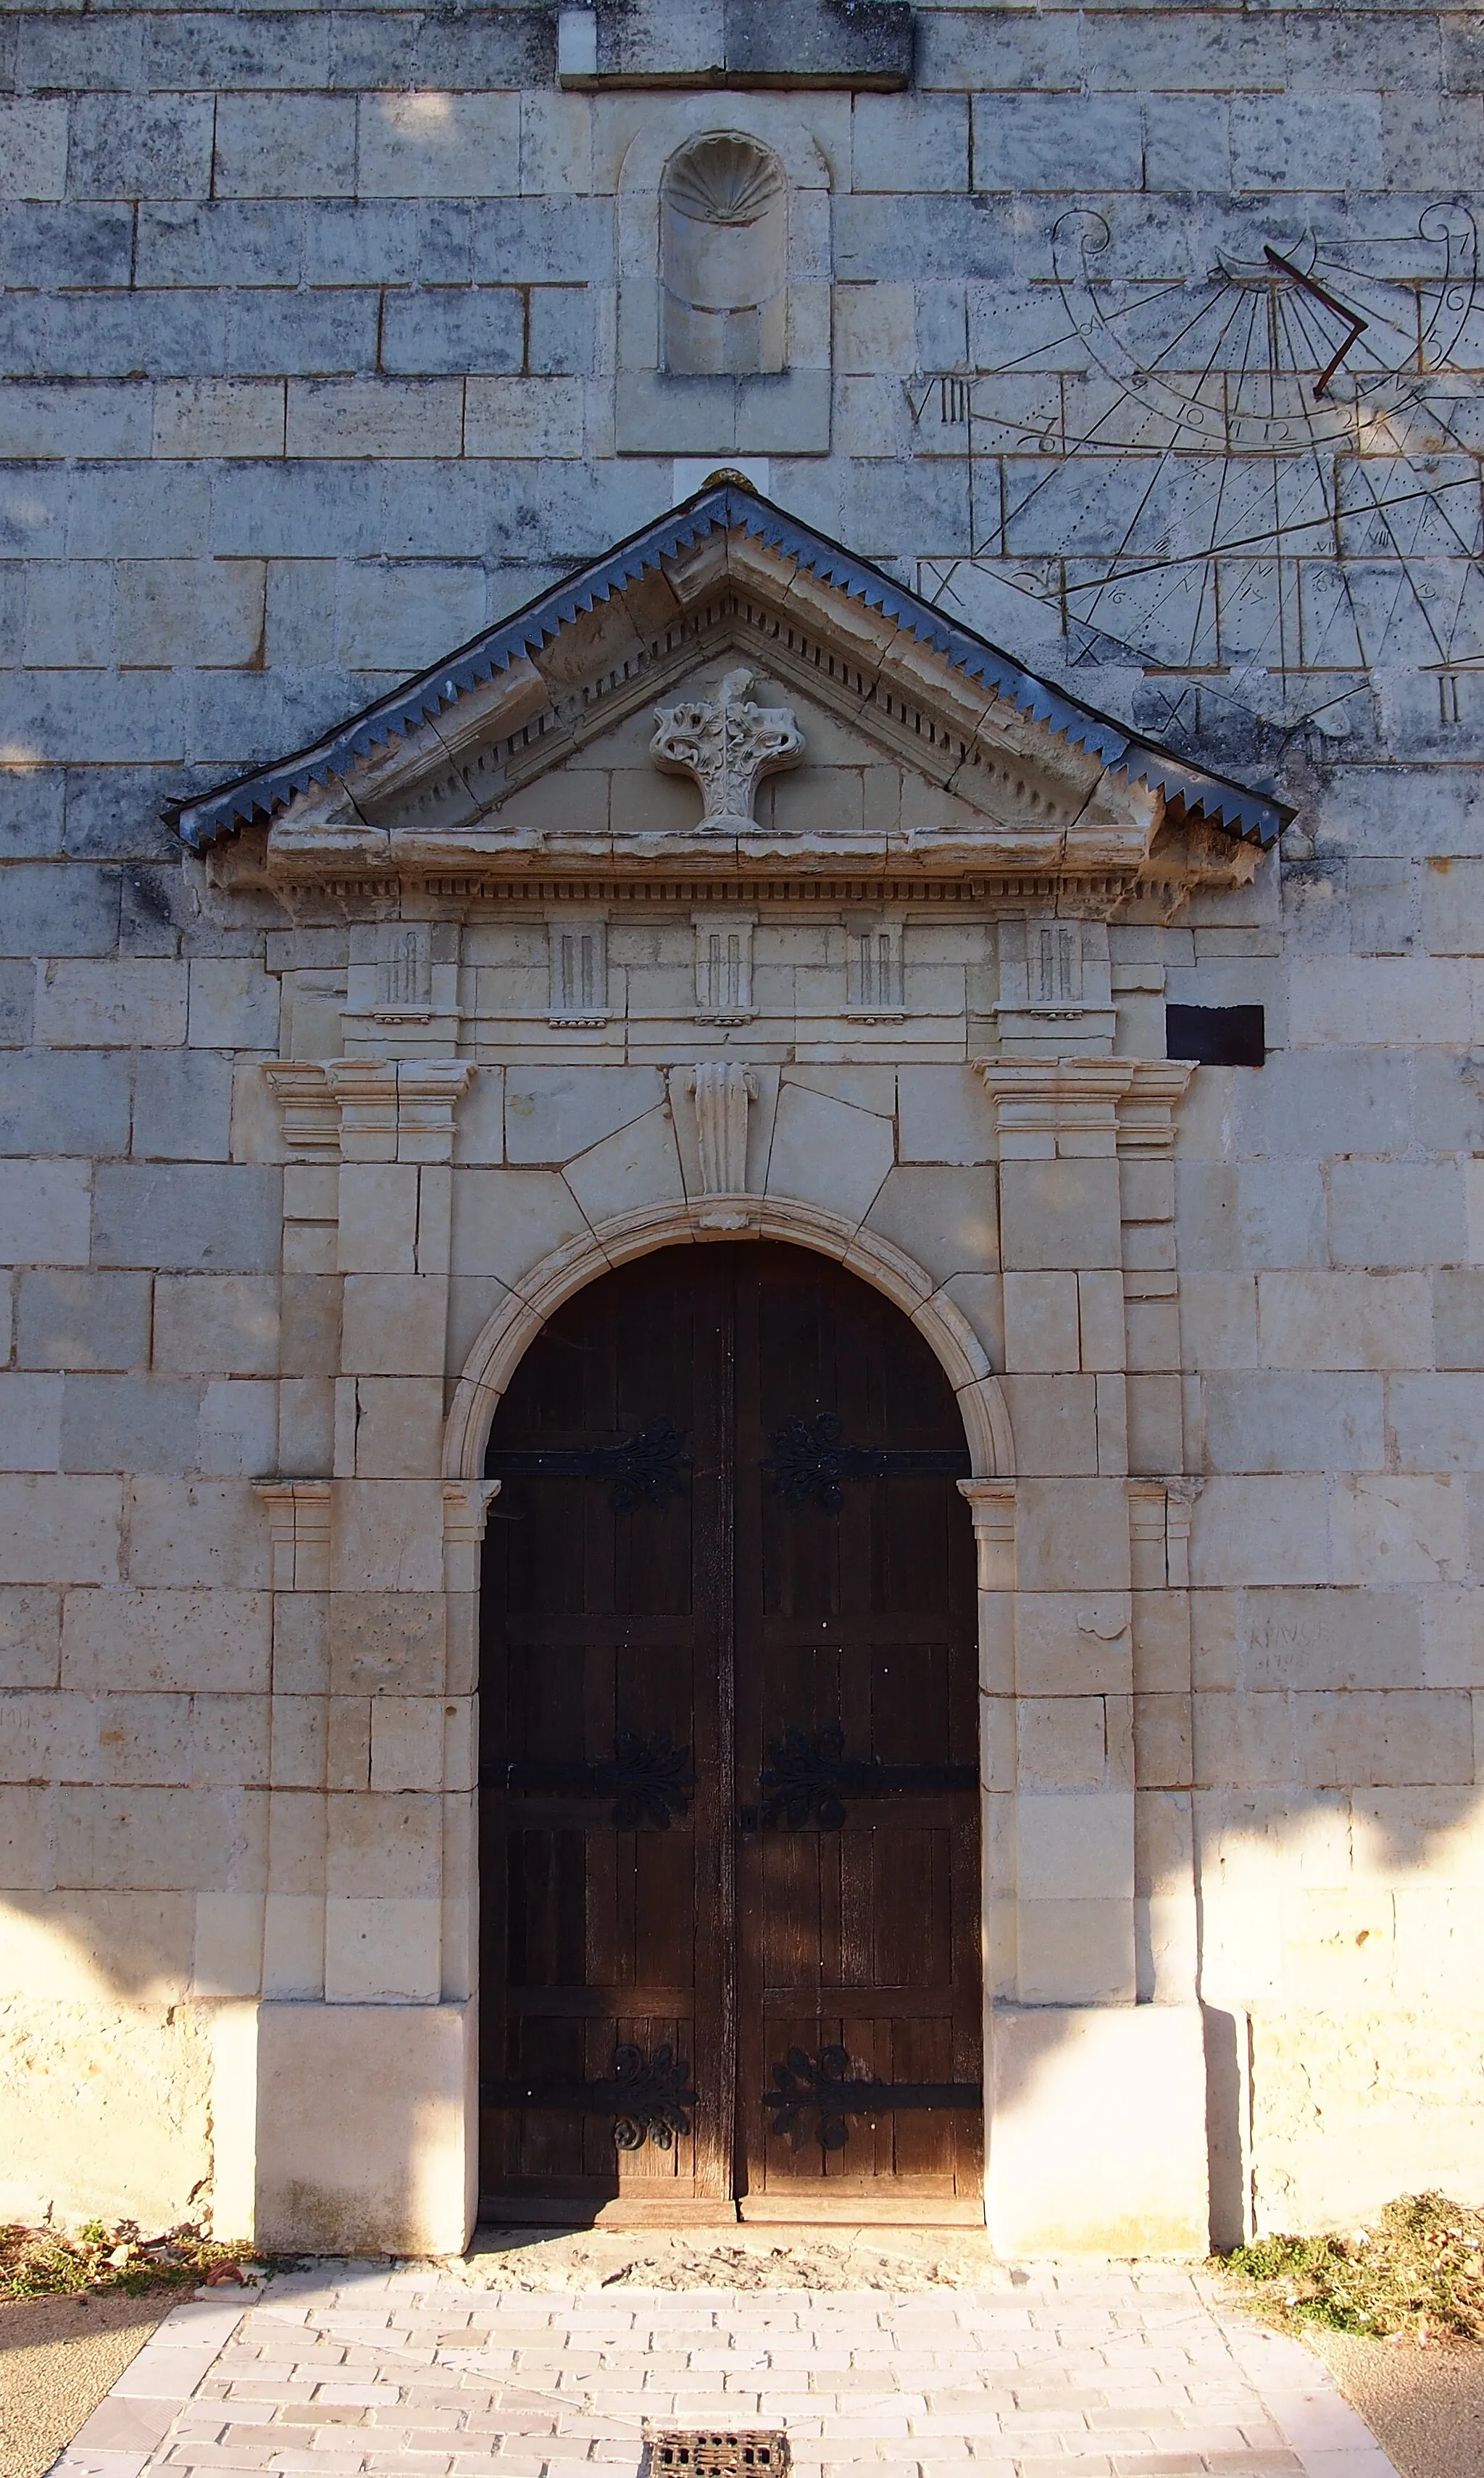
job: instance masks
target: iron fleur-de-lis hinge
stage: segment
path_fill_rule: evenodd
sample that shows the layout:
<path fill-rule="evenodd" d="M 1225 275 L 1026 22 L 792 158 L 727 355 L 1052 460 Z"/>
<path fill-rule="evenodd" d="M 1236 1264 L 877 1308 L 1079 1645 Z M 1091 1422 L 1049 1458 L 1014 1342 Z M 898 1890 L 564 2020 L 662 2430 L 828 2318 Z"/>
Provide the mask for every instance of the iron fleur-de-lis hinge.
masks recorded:
<path fill-rule="evenodd" d="M 692 1458 L 684 1452 L 686 1433 L 666 1417 L 653 1418 L 639 1433 L 608 1446 L 491 1450 L 485 1460 L 488 1477 L 524 1476 L 606 1479 L 611 1482 L 611 1501 L 616 1511 L 631 1511 L 645 1504 L 662 1509 L 686 1486 L 682 1475 L 692 1468 Z"/>
<path fill-rule="evenodd" d="M 904 1477 L 968 1477 L 971 1464 L 965 1449 L 927 1450 L 854 1446 L 843 1442 L 839 1417 L 825 1411 L 810 1418 L 794 1414 L 769 1434 L 771 1452 L 762 1468 L 770 1474 L 772 1491 L 793 1512 L 812 1505 L 822 1511 L 839 1511 L 843 1504 L 843 1482 Z"/>
<path fill-rule="evenodd" d="M 782 1742 L 771 1747 L 760 1783 L 765 1797 L 757 1814 L 760 1824 L 781 1824 L 792 1830 L 839 1831 L 846 1822 L 845 1799 L 875 1799 L 977 1789 L 979 1778 L 975 1764 L 930 1763 L 892 1764 L 877 1759 L 852 1760 L 845 1757 L 843 1732 L 832 1725 L 810 1733 L 787 1727 Z"/>
<path fill-rule="evenodd" d="M 666 1730 L 658 1730 L 647 1740 L 641 1732 L 624 1728 L 616 1732 L 613 1758 L 607 1762 L 516 1760 L 480 1766 L 480 1786 L 503 1789 L 515 1796 L 613 1797 L 611 1823 L 620 1831 L 636 1831 L 645 1823 L 660 1831 L 668 1830 L 673 1818 L 686 1815 L 695 1784 L 689 1746 L 676 1746 Z"/>
<path fill-rule="evenodd" d="M 773 2088 L 763 2094 L 763 2105 L 773 2111 L 773 2135 L 790 2137 L 792 2150 L 801 2148 L 812 2116 L 815 2136 L 825 2154 L 842 2150 L 848 2139 L 850 2116 L 872 2118 L 888 2113 L 982 2108 L 982 2084 L 895 2084 L 852 2075 L 847 2051 L 836 2045 L 823 2045 L 815 2059 L 794 2045 L 772 2067 Z"/>
<path fill-rule="evenodd" d="M 610 2078 L 589 2082 L 482 2080 L 478 2093 L 483 2107 L 546 2110 L 610 2117 L 616 2148 L 629 2153 L 642 2148 L 646 2140 L 665 2151 L 692 2131 L 688 2110 L 697 2102 L 697 2093 L 689 2085 L 689 2068 L 669 2044 L 661 2044 L 648 2058 L 638 2044 L 620 2043 L 615 2050 Z"/>

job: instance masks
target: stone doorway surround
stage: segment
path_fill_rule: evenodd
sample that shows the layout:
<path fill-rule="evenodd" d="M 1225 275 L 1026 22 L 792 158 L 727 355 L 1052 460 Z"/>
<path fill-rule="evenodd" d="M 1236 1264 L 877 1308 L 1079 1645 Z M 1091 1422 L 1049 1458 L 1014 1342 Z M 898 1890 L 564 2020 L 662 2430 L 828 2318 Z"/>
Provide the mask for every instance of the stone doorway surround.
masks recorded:
<path fill-rule="evenodd" d="M 558 1304 L 608 1269 L 652 1250 L 753 1235 L 823 1251 L 897 1302 L 935 1351 L 962 1407 L 978 1554 L 990 2234 L 1001 2249 L 1205 2252 L 1208 2183 L 1189 1757 L 1188 1528 L 1171 1151 L 1190 1067 L 1152 1054 L 1161 1009 L 1111 976 L 1108 920 L 1166 917 L 1195 886 L 1245 881 L 1281 813 L 1090 716 L 750 493 L 720 487 L 340 735 L 180 815 L 215 907 L 283 907 L 284 1053 L 262 1068 L 261 1156 L 284 1161 L 283 1272 L 304 1305 L 302 1360 L 286 1344 L 283 1424 L 302 1465 L 258 1486 L 273 1547 L 273 1783 L 262 1986 L 214 2015 L 217 2223 L 269 2247 L 447 2252 L 468 2236 L 475 2184 L 475 1660 L 479 1545 L 495 1486 L 481 1476 L 490 1421 L 513 1369 Z M 756 736 L 756 766 L 709 770 L 706 734 Z M 333 929 L 349 947 L 340 977 L 303 962 Z M 664 748 L 694 747 L 678 782 L 651 763 L 655 720 Z"/>

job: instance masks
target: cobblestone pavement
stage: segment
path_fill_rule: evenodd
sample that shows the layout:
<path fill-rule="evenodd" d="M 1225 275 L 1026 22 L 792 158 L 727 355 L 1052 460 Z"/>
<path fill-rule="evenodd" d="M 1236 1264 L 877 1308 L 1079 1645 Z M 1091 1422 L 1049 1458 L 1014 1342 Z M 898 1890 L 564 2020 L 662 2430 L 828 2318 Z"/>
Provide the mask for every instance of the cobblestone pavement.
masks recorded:
<path fill-rule="evenodd" d="M 785 2427 L 801 2478 L 1137 2478 L 1137 2473 L 1223 2473 L 1223 2478 L 1395 2478 L 1394 2465 L 1309 2351 L 1213 2307 L 1210 2284 L 1172 2266 L 1006 2268 L 983 2286 L 922 2292 L 603 2288 L 490 2293 L 453 2267 L 362 2268 L 346 2263 L 276 2279 L 250 2306 L 204 2298 L 175 2309 L 56 2465 L 53 2478 L 183 2478 L 188 2471 L 281 2472 L 281 2478 L 559 2478 L 582 2463 L 639 2478 L 648 2425 Z"/>

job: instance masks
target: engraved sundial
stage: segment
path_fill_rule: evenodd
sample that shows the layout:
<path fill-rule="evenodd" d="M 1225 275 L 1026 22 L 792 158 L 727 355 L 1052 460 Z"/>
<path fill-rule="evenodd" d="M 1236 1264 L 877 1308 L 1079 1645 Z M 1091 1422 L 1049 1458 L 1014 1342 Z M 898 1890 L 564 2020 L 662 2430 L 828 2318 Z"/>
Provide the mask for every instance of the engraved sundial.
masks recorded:
<path fill-rule="evenodd" d="M 992 634 L 1007 592 L 1055 602 L 1074 660 L 1100 639 L 1135 651 L 1161 681 L 1158 728 L 1190 727 L 1195 704 L 1178 674 L 1202 681 L 1206 694 L 1288 727 L 1309 718 L 1344 737 L 1346 701 L 1379 669 L 1436 672 L 1441 723 L 1457 718 L 1458 673 L 1484 666 L 1479 414 L 1484 359 L 1476 224 L 1460 203 L 1430 205 L 1410 232 L 1342 240 L 1273 229 L 1240 256 L 1224 250 L 1199 283 L 1133 281 L 1117 274 L 1117 236 L 1104 216 L 1083 210 L 1062 215 L 1051 234 L 1054 285 L 1042 288 L 1043 333 L 1032 351 L 970 370 L 931 374 L 908 387 L 918 447 L 945 453 L 955 432 L 975 463 L 992 454 L 1000 465 L 999 497 L 976 485 L 975 509 L 992 508 L 966 561 L 924 563 L 928 590 Z"/>

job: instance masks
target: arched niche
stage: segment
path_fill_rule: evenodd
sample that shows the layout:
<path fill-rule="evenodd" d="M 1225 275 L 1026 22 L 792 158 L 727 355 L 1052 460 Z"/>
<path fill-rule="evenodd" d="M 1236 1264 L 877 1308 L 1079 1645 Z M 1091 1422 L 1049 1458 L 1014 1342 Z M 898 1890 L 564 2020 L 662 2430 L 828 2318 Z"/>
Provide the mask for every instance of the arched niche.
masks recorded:
<path fill-rule="evenodd" d="M 617 185 L 618 266 L 616 443 L 620 455 L 820 455 L 829 449 L 831 412 L 831 174 L 820 141 L 793 106 L 767 94 L 729 94 L 721 123 L 714 95 L 673 96 L 635 132 L 624 153 Z"/>
<path fill-rule="evenodd" d="M 788 361 L 788 183 L 774 150 L 745 132 L 727 130 L 693 137 L 670 159 L 662 179 L 660 219 L 661 344 L 664 368 L 672 374 L 741 376 L 784 370 Z"/>

